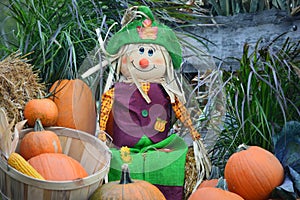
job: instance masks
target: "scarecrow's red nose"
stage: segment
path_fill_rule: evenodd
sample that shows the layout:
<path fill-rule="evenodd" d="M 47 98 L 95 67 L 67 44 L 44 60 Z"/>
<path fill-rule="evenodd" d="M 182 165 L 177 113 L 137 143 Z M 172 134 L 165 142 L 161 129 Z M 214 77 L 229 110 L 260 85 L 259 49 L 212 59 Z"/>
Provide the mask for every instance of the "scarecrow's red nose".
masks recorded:
<path fill-rule="evenodd" d="M 140 67 L 143 68 L 147 68 L 149 64 L 149 62 L 146 58 L 142 58 L 139 62 Z"/>

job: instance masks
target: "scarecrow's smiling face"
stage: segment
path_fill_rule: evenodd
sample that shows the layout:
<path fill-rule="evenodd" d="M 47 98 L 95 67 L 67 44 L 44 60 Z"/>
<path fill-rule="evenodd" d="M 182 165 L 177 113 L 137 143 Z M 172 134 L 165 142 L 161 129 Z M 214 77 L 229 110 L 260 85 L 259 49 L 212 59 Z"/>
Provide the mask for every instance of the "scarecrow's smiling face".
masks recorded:
<path fill-rule="evenodd" d="M 122 61 L 121 72 L 124 76 L 128 78 L 132 75 L 133 76 L 141 81 L 157 80 L 164 77 L 166 72 L 166 64 L 164 54 L 168 53 L 164 47 L 152 44 L 130 44 L 127 53 L 122 57 Z"/>

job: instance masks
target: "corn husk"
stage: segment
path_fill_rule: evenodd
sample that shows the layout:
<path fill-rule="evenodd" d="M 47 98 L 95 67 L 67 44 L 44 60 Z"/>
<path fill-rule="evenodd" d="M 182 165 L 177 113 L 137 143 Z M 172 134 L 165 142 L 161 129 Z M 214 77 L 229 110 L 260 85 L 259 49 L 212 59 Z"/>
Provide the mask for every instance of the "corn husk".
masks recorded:
<path fill-rule="evenodd" d="M 6 113 L 4 109 L 2 108 L 0 108 L 0 150 L 2 155 L 3 155 L 7 160 L 11 153 L 15 152 L 19 139 L 19 132 L 21 131 L 27 120 L 23 120 L 23 121 L 17 123 L 14 129 L 14 131 L 11 131 L 13 126 L 14 126 L 14 119 L 10 124 L 8 121 Z"/>

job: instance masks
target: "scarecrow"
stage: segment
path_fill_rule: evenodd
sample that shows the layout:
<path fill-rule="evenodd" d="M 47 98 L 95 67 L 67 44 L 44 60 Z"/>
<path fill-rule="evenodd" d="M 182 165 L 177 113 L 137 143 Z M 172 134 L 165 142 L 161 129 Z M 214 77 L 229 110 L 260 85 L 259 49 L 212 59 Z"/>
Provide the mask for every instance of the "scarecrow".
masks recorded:
<path fill-rule="evenodd" d="M 111 150 L 113 155 L 109 175 L 109 181 L 119 180 L 122 163 L 128 163 L 132 178 L 145 180 L 155 185 L 162 191 L 166 198 L 174 200 L 183 198 L 186 153 L 188 148 L 184 140 L 179 136 L 171 131 L 174 121 L 178 119 L 188 128 L 194 141 L 194 147 L 202 177 L 210 171 L 210 163 L 207 157 L 205 149 L 200 139 L 200 135 L 193 126 L 188 112 L 184 105 L 185 101 L 184 93 L 177 80 L 175 73 L 181 66 L 182 60 L 182 52 L 180 44 L 174 32 L 168 27 L 156 21 L 150 9 L 144 6 L 136 6 L 127 10 L 122 21 L 122 28 L 110 38 L 106 46 L 101 37 L 100 43 L 103 50 L 110 60 L 111 69 L 106 82 L 107 86 L 102 96 L 100 119 L 100 132 L 98 136 L 104 142 L 107 138 L 106 132 L 112 137 L 112 142 L 114 146 Z"/>

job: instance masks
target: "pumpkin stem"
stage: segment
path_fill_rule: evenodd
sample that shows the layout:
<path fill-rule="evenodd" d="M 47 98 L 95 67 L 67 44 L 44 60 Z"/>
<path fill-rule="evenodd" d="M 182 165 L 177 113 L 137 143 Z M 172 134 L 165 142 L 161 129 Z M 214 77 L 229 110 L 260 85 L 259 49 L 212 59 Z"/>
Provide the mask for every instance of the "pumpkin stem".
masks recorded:
<path fill-rule="evenodd" d="M 44 131 L 44 129 L 41 121 L 38 117 L 38 119 L 36 119 L 34 129 L 35 132 Z"/>
<path fill-rule="evenodd" d="M 128 164 L 123 164 L 122 167 L 122 173 L 121 178 L 119 184 L 124 184 L 133 183 L 133 181 L 131 180 L 129 171 Z"/>
<path fill-rule="evenodd" d="M 221 176 L 218 180 L 218 182 L 216 186 L 216 188 L 219 188 L 223 190 L 228 191 L 228 187 L 227 184 L 226 179 L 225 179 L 222 177 Z"/>
<path fill-rule="evenodd" d="M 215 179 L 217 179 L 221 177 L 221 175 L 220 168 L 214 165 L 212 165 L 212 170 L 211 168 L 210 177 L 209 175 L 208 180 Z"/>
<path fill-rule="evenodd" d="M 65 83 L 62 87 L 58 89 L 58 88 L 63 80 L 61 79 L 60 78 L 57 82 L 57 83 L 54 89 L 45 95 L 45 98 L 54 97 L 50 99 L 54 100 L 55 97 L 56 99 L 56 93 L 57 93 L 63 89 L 65 88 L 63 87 L 65 87 L 67 83 Z"/>
<path fill-rule="evenodd" d="M 249 146 L 243 143 L 242 145 L 241 143 L 238 147 L 236 152 L 240 152 L 241 151 L 246 150 L 250 147 Z"/>

